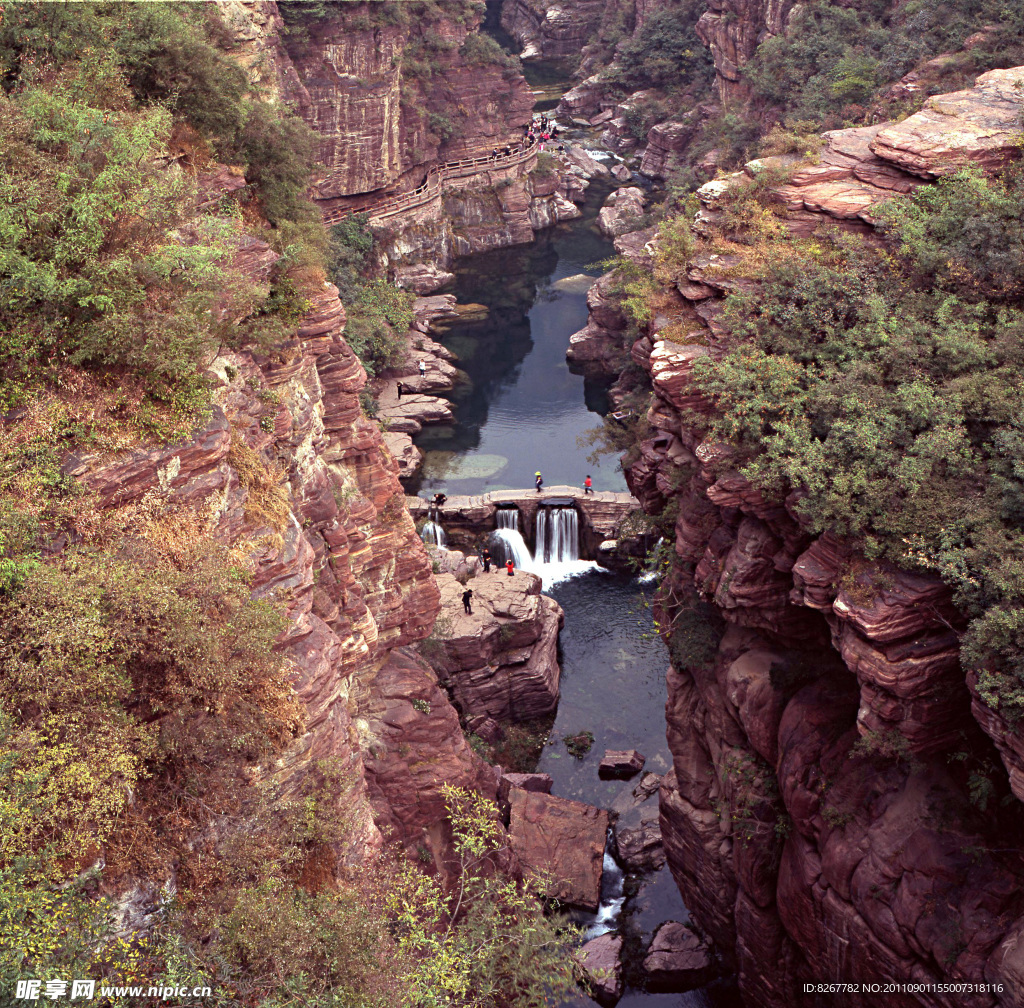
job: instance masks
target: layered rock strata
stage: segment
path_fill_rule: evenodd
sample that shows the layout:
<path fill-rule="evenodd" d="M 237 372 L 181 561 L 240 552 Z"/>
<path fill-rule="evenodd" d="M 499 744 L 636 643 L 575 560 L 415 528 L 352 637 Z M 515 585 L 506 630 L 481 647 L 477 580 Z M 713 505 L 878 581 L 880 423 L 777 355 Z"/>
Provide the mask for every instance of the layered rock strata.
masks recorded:
<path fill-rule="evenodd" d="M 281 796 L 294 795 L 323 759 L 344 770 L 353 785 L 344 799 L 353 824 L 354 842 L 335 854 L 353 864 L 382 842 L 378 829 L 405 841 L 434 829 L 444 814 L 436 790 L 442 780 L 494 794 L 495 783 L 464 741 L 456 715 L 430 670 L 400 649 L 428 635 L 441 604 L 428 557 L 405 507 L 396 469 L 378 427 L 364 417 L 358 400 L 367 375 L 343 339 L 345 315 L 334 286 L 324 283 L 307 293 L 312 306 L 293 335 L 266 358 L 250 352 L 223 353 L 208 372 L 216 387 L 210 419 L 190 437 L 167 447 L 137 450 L 114 456 L 78 452 L 65 460 L 64 474 L 77 478 L 92 495 L 97 511 L 134 507 L 152 499 L 170 507 L 186 505 L 207 515 L 210 535 L 247 553 L 255 563 L 255 595 L 282 603 L 287 623 L 276 647 L 287 660 L 295 693 L 306 715 L 302 732 L 282 753 L 272 772 Z M 245 241 L 248 261 L 259 276 L 277 259 L 269 247 L 253 238 Z M 408 697 L 422 697 L 431 713 L 412 711 Z M 280 505 L 267 511 L 267 497 Z"/>
<path fill-rule="evenodd" d="M 540 593 L 540 577 L 518 570 L 510 578 L 502 568 L 461 581 L 448 572 L 436 575 L 441 594 L 442 613 L 437 625 L 443 629 L 443 637 L 431 646 L 430 658 L 466 721 L 486 717 L 498 721 L 528 721 L 549 715 L 556 709 L 559 695 L 560 668 L 557 656 L 558 633 L 565 617 L 558 603 Z M 462 597 L 467 588 L 472 591 L 472 613 L 466 613 Z"/>
<path fill-rule="evenodd" d="M 660 301 L 665 307 L 631 348 L 631 358 L 648 371 L 655 394 L 646 418 L 654 429 L 628 471 L 629 486 L 646 511 L 657 513 L 677 499 L 673 572 L 663 587 L 663 626 L 682 626 L 694 592 L 713 604 L 726 629 L 712 661 L 691 655 L 674 635 L 675 661 L 669 672 L 667 723 L 674 768 L 661 782 L 661 834 L 670 865 L 694 919 L 734 966 L 747 1001 L 780 1008 L 797 1003 L 804 980 L 967 981 L 1000 985 L 964 993 L 890 991 L 880 1002 L 886 1005 L 1024 1005 L 1020 945 L 1024 924 L 1019 851 L 997 816 L 973 805 L 961 760 L 983 765 L 998 758 L 985 733 L 995 742 L 1019 798 L 1022 778 L 1018 731 L 973 695 L 958 662 L 960 617 L 940 579 L 867 562 L 832 534 L 816 535 L 801 523 L 793 498 L 770 502 L 735 469 L 729 447 L 701 440 L 688 418 L 709 407 L 689 380 L 695 360 L 716 350 L 722 300 L 732 291 L 757 289 L 738 261 L 719 251 L 698 252 Z M 806 235 L 823 220 L 869 234 L 873 208 L 884 200 L 963 164 L 955 146 L 988 167 L 1005 147 L 1003 105 L 1022 69 L 985 74 L 976 88 L 952 101 L 956 140 L 930 132 L 942 100 L 900 123 L 829 133 L 817 164 L 794 163 L 776 190 L 785 208 L 781 218 L 796 235 Z M 702 188 L 698 234 L 720 221 L 728 177 Z M 995 793 L 1009 790 L 995 775 Z"/>
<path fill-rule="evenodd" d="M 231 40 L 231 52 L 268 99 L 288 102 L 307 121 L 316 136 L 318 172 L 311 194 L 323 210 L 368 208 L 383 198 L 417 189 L 436 166 L 481 157 L 522 140 L 534 103 L 530 89 L 515 64 L 501 57 L 465 11 L 435 8 L 422 17 L 407 17 L 401 4 L 362 2 L 332 4 L 322 15 L 310 11 L 299 32 L 286 31 L 277 4 L 268 0 L 219 0 L 218 4 Z M 424 263 L 443 272 L 454 256 L 533 240 L 533 230 L 579 214 L 571 202 L 580 195 L 572 184 L 530 178 L 535 159 L 505 170 L 482 169 L 446 183 L 444 194 L 390 220 L 380 243 L 390 265 L 415 288 L 429 293 L 432 280 L 423 270 Z"/>

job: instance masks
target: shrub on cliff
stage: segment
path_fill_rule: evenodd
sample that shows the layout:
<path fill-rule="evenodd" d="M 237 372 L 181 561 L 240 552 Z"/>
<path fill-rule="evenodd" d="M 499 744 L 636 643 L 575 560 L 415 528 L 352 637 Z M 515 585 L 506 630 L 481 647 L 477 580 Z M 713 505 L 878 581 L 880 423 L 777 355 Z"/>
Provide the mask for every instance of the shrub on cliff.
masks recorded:
<path fill-rule="evenodd" d="M 405 334 L 413 320 L 412 303 L 414 296 L 373 275 L 373 257 L 374 237 L 368 227 L 366 215 L 354 215 L 331 228 L 329 248 L 329 271 L 347 311 L 346 340 L 371 376 L 402 363 L 406 355 Z"/>
<path fill-rule="evenodd" d="M 711 434 L 738 447 L 746 476 L 776 500 L 796 490 L 796 508 L 813 532 L 833 531 L 854 542 L 869 557 L 938 572 L 955 590 L 957 602 L 969 623 L 962 656 L 979 674 L 984 698 L 1018 716 L 1024 709 L 1024 631 L 1018 615 L 1024 603 L 1024 439 L 1019 428 L 1024 399 L 1024 316 L 1019 279 L 1024 188 L 1015 172 L 994 181 L 963 171 L 890 206 L 884 213 L 893 240 L 888 251 L 839 234 L 757 248 L 761 285 L 758 292 L 730 296 L 722 320 L 728 331 L 721 359 L 703 358 L 693 367 L 697 385 L 718 410 L 714 419 L 694 418 Z"/>
<path fill-rule="evenodd" d="M 491 65 L 500 66 L 508 70 L 518 70 L 519 66 L 518 58 L 504 51 L 494 38 L 481 32 L 471 32 L 466 38 L 459 52 L 469 66 L 486 66 Z"/>
<path fill-rule="evenodd" d="M 645 20 L 640 30 L 634 37 L 618 46 L 616 66 L 607 76 L 611 83 L 618 82 L 634 90 L 643 87 L 656 87 L 676 91 L 701 89 L 710 81 L 713 63 L 706 47 L 697 37 L 694 28 L 701 12 L 701 4 L 688 2 L 673 8 L 654 10 Z"/>
<path fill-rule="evenodd" d="M 986 25 L 991 27 L 970 51 L 961 52 L 930 68 L 922 80 L 925 95 L 953 90 L 984 69 L 1017 65 L 1024 59 L 1024 12 L 998 0 L 966 0 L 953 6 L 932 0 L 916 0 L 910 3 L 855 7 L 827 2 L 808 3 L 795 11 L 784 34 L 766 37 L 742 72 L 758 98 L 782 110 L 787 119 L 808 120 L 831 129 L 848 121 L 861 121 L 885 88 L 919 64 L 941 54 L 956 53 L 968 37 Z"/>
<path fill-rule="evenodd" d="M 323 230 L 304 194 L 309 164 L 309 130 L 296 119 L 255 99 L 244 73 L 213 44 L 220 23 L 199 5 L 78 5 L 26 4 L 7 11 L 0 25 L 0 63 L 3 67 L 0 125 L 5 141 L 0 158 L 0 259 L 1 397 L 11 403 L 34 383 L 71 364 L 136 376 L 191 421 L 207 397 L 201 371 L 220 346 L 275 341 L 301 305 L 283 274 L 317 265 Z M 241 227 L 241 213 L 195 216 L 191 175 L 206 165 L 212 154 L 246 163 L 250 185 L 271 225 L 267 235 L 285 255 L 270 292 L 242 276 L 232 261 Z"/>

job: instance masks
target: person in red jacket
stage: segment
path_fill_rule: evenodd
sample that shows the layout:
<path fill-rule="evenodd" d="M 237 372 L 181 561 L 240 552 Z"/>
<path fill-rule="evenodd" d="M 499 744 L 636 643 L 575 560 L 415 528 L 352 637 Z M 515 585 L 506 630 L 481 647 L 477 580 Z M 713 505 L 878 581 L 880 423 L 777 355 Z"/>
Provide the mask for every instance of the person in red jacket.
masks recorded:
<path fill-rule="evenodd" d="M 593 493 L 591 476 L 589 474 L 585 477 L 584 484 L 584 490 L 585 494 Z"/>
<path fill-rule="evenodd" d="M 509 559 L 506 563 L 507 576 L 514 576 L 514 564 L 512 559 Z"/>

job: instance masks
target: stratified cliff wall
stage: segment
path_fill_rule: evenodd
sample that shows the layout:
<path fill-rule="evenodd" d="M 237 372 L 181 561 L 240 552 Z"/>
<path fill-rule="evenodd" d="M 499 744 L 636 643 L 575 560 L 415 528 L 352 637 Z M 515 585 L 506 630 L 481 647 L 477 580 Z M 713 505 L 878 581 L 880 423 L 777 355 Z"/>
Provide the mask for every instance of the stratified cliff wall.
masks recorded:
<path fill-rule="evenodd" d="M 550 2 L 546 0 L 504 0 L 501 6 L 501 26 L 519 42 L 522 48 L 521 59 L 562 59 L 577 60 L 583 47 L 592 39 L 607 6 L 607 0 L 569 0 L 565 2 Z"/>
<path fill-rule="evenodd" d="M 662 587 L 662 621 L 672 652 L 666 722 L 675 766 L 661 786 L 661 822 L 669 864 L 695 920 L 735 965 L 747 1003 L 780 1008 L 799 1003 L 806 981 L 982 984 L 961 991 L 934 986 L 872 995 L 882 1005 L 1024 1005 L 1024 872 L 1019 849 L 1020 731 L 979 699 L 959 664 L 959 633 L 965 625 L 941 579 L 870 562 L 833 534 L 812 535 L 790 497 L 772 502 L 736 470 L 732 449 L 698 435 L 693 417 L 712 408 L 690 382 L 694 361 L 715 351 L 724 299 L 730 292 L 755 289 L 757 280 L 708 243 L 658 295 L 659 311 L 627 350 L 650 377 L 654 395 L 646 418 L 653 430 L 627 471 L 630 488 L 651 515 L 677 512 L 669 573 Z M 931 99 L 921 112 L 899 123 L 831 132 L 815 163 L 790 163 L 788 180 L 775 187 L 785 227 L 802 237 L 823 221 L 856 234 L 869 234 L 874 206 L 970 162 L 990 168 L 1005 164 L 1019 129 L 1021 68 L 988 72 L 968 91 Z M 761 163 L 702 187 L 695 229 L 704 235 L 723 219 L 729 189 L 766 169 Z M 689 639 L 695 595 L 713 604 L 726 629 L 709 655 Z M 966 764 L 998 766 L 1000 756 L 1007 772 L 990 777 L 996 800 L 983 813 L 971 798 Z M 623 252 L 653 271 L 658 236 L 644 231 L 618 240 Z M 607 341 L 623 325 L 603 297 L 592 299 L 591 337 Z M 861 1003 L 832 993 L 822 1004 Z"/>
<path fill-rule="evenodd" d="M 292 105 L 315 131 L 318 166 L 311 195 L 322 210 L 370 207 L 380 198 L 413 190 L 440 164 L 483 156 L 521 142 L 532 113 L 533 96 L 515 61 L 503 55 L 492 39 L 478 31 L 484 8 L 467 2 L 438 6 L 387 2 L 330 4 L 322 16 L 284 21 L 276 4 L 262 0 L 220 0 L 220 10 L 232 34 L 234 55 L 267 95 Z M 424 263 L 444 268 L 458 255 L 533 241 L 534 231 L 577 214 L 570 200 L 583 190 L 530 177 L 533 160 L 506 170 L 486 172 L 449 183 L 450 195 L 389 219 L 381 247 L 388 267 Z"/>
<path fill-rule="evenodd" d="M 292 684 L 305 712 L 304 732 L 284 750 L 274 771 L 282 797 L 300 790 L 305 772 L 323 759 L 351 771 L 354 841 L 339 854 L 352 864 L 381 843 L 378 826 L 397 840 L 418 840 L 444 816 L 439 790 L 443 781 L 494 793 L 488 769 L 468 748 L 455 713 L 431 669 L 405 647 L 429 634 L 441 601 L 427 555 L 405 506 L 395 464 L 384 445 L 380 428 L 363 415 L 359 398 L 366 372 L 344 341 L 345 314 L 334 286 L 323 282 L 295 333 L 266 358 L 248 352 L 224 353 L 211 364 L 210 373 L 218 381 L 211 418 L 192 438 L 168 447 L 109 457 L 75 454 L 64 468 L 94 494 L 99 511 L 129 506 L 151 493 L 170 506 L 185 504 L 208 514 L 211 536 L 255 554 L 255 595 L 284 603 L 288 623 L 277 647 L 288 660 Z M 261 524 L 251 476 L 254 465 L 274 474 L 288 501 L 283 527 Z M 254 280 L 266 275 L 278 256 L 258 238 L 243 238 L 238 263 Z"/>

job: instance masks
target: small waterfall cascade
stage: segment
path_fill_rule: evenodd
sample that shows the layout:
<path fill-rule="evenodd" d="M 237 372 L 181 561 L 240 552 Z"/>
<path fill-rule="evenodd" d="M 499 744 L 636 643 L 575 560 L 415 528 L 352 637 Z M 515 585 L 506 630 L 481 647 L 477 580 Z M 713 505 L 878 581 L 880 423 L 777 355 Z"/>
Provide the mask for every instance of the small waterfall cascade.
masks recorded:
<path fill-rule="evenodd" d="M 603 871 L 600 890 L 600 902 L 593 920 L 586 928 L 583 936 L 586 941 L 617 929 L 620 912 L 625 901 L 624 883 L 625 875 L 612 854 L 613 843 L 612 832 L 609 827 L 603 859 Z"/>
<path fill-rule="evenodd" d="M 499 508 L 496 512 L 496 528 L 490 537 L 490 544 L 495 561 L 500 565 L 511 559 L 517 569 L 530 568 L 533 563 L 533 558 L 519 530 L 519 508 Z"/>
<path fill-rule="evenodd" d="M 536 524 L 536 556 L 539 563 L 565 563 L 579 560 L 579 540 L 578 517 L 575 507 L 559 507 L 543 506 L 538 509 Z"/>
<path fill-rule="evenodd" d="M 442 547 L 446 546 L 447 542 L 446 535 L 443 528 L 438 521 L 428 520 L 424 525 L 421 531 L 421 538 L 424 543 L 431 545 Z"/>

